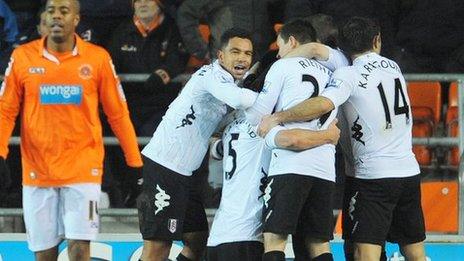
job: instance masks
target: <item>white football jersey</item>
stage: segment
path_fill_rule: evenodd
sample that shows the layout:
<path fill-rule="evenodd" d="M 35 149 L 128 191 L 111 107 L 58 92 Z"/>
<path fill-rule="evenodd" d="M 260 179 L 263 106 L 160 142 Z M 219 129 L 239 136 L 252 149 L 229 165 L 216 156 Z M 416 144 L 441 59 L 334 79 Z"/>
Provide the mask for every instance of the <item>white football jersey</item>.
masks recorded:
<path fill-rule="evenodd" d="M 223 166 L 223 180 L 222 195 L 220 205 L 215 215 L 208 240 L 207 246 L 216 246 L 220 244 L 227 243 L 245 241 L 262 241 L 262 224 L 261 219 L 263 208 L 263 202 L 262 193 L 259 188 L 263 179 L 268 171 L 270 156 L 270 150 L 265 147 L 264 140 L 257 135 L 255 127 L 249 124 L 244 117 L 234 120 L 234 121 L 226 127 L 223 137 L 223 147 L 224 151 Z"/>
<path fill-rule="evenodd" d="M 172 102 L 150 141 L 143 150 L 142 154 L 161 165 L 183 175 L 190 176 L 200 165 L 208 149 L 208 140 L 227 111 L 226 104 L 236 109 L 242 109 L 251 106 L 256 98 L 257 94 L 247 89 L 237 87 L 231 74 L 222 68 L 217 61 L 212 64 L 204 66 L 194 73 L 178 97 Z"/>
<path fill-rule="evenodd" d="M 328 48 L 329 52 L 329 56 L 327 61 L 319 61 L 320 63 L 329 69 L 329 70 L 334 71 L 339 68 L 346 66 L 349 66 L 349 61 L 342 51 L 339 49 L 334 49 L 327 46 L 326 47 Z"/>
<path fill-rule="evenodd" d="M 344 113 L 351 132 L 351 142 L 354 158 L 356 178 L 370 179 L 413 176 L 420 172 L 418 164 L 412 151 L 412 117 L 406 83 L 399 67 L 395 62 L 372 52 L 361 56 L 354 60 L 353 65 L 336 70 L 328 87 L 321 95 L 328 98 L 337 106 L 344 104 Z"/>
<path fill-rule="evenodd" d="M 252 107 L 246 110 L 247 119 L 253 124 L 258 124 L 263 115 L 271 114 L 273 110 L 278 111 L 286 110 L 309 98 L 317 96 L 322 92 L 328 83 L 332 72 L 327 68 L 316 61 L 304 58 L 296 57 L 294 58 L 284 58 L 274 63 L 266 76 L 264 87 Z M 311 176 L 331 181 L 335 181 L 335 169 L 334 165 L 335 157 L 335 145 L 327 144 L 314 148 L 298 152 L 282 149 L 273 149 L 269 171 L 269 176 L 284 174 L 297 174 Z M 330 123 L 336 116 L 336 110 L 318 119 L 306 122 L 285 123 L 285 127 L 290 129 L 295 128 L 314 130 L 326 129 Z"/>

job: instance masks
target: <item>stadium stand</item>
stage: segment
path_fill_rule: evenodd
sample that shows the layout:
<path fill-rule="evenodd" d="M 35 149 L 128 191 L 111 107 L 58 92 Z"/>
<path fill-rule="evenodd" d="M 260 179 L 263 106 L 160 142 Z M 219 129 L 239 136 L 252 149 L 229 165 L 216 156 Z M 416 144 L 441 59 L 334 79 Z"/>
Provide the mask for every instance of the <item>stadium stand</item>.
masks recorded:
<path fill-rule="evenodd" d="M 413 118 L 414 123 L 413 128 L 413 137 L 432 137 L 440 120 L 442 103 L 441 94 L 441 86 L 439 82 L 408 82 L 408 91 L 410 99 Z M 433 149 L 427 147 L 423 145 L 416 145 L 412 147 L 420 166 L 430 166 L 432 163 L 432 159 Z"/>
<path fill-rule="evenodd" d="M 457 137 L 459 133 L 458 116 L 458 87 L 457 82 L 453 82 L 450 86 L 448 98 L 448 106 L 446 114 L 446 118 L 445 123 L 448 136 L 453 137 Z M 455 147 L 451 147 L 448 153 L 447 162 L 450 166 L 457 166 L 459 163 L 460 154 L 459 156 L 459 148 Z"/>
<path fill-rule="evenodd" d="M 206 60 L 197 58 L 196 56 L 192 55 L 191 55 L 187 64 L 187 68 L 186 71 L 188 72 L 192 72 L 194 71 L 203 65 L 206 64 Z M 205 24 L 200 24 L 198 27 L 199 30 L 202 38 L 206 43 L 209 43 L 209 39 L 211 34 L 209 26 Z"/>

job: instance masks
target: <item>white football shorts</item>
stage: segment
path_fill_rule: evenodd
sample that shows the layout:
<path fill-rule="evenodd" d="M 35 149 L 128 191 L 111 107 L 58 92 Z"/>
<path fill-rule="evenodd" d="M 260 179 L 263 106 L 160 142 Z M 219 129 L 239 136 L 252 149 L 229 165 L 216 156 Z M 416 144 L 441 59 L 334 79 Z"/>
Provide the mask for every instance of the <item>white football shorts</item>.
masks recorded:
<path fill-rule="evenodd" d="M 34 252 L 49 249 L 59 244 L 63 239 L 86 240 L 95 240 L 98 233 L 99 223 L 97 202 L 99 201 L 101 190 L 101 184 L 82 183 L 84 184 L 78 184 L 66 185 L 62 187 L 45 187 L 23 186 L 23 207 L 27 238 L 29 249 Z"/>

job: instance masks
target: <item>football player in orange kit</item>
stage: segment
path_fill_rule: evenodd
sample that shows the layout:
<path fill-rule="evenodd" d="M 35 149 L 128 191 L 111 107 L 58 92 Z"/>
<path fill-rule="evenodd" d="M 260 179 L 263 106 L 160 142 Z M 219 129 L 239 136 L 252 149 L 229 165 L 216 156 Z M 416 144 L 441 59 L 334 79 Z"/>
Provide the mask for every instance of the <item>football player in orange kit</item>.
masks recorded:
<path fill-rule="evenodd" d="M 11 135 L 17 115 L 21 112 L 21 145 L 23 176 L 23 205 L 27 236 L 29 247 L 35 254 L 37 260 L 57 260 L 58 244 L 64 239 L 68 239 L 68 253 L 70 260 L 90 260 L 90 240 L 95 240 L 99 225 L 97 205 L 100 196 L 104 150 L 101 125 L 99 117 L 99 103 L 101 103 L 108 120 L 124 151 L 126 162 L 131 168 L 132 188 L 137 191 L 140 184 L 142 161 L 123 92 L 109 55 L 104 49 L 83 41 L 74 33 L 79 20 L 79 2 L 75 0 L 47 0 L 45 19 L 49 34 L 43 38 L 18 47 L 13 53 L 0 92 L 0 176 L 7 175 L 8 169 L 5 162 L 8 151 L 8 141 Z"/>

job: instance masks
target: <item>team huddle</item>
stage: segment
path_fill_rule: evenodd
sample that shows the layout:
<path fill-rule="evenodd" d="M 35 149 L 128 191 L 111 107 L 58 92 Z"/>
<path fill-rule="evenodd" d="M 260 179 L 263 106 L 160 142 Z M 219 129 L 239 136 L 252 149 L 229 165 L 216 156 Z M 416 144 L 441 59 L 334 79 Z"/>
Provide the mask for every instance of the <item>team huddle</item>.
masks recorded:
<path fill-rule="evenodd" d="M 317 32 L 308 20 L 298 19 L 286 23 L 277 36 L 278 59 L 262 60 L 252 67 L 253 46 L 249 33 L 233 27 L 222 35 L 216 61 L 197 70 L 170 106 L 146 147 L 139 154 L 124 95 L 108 54 L 102 49 L 83 41 L 73 33 L 79 20 L 79 3 L 71 0 L 48 0 L 46 9 L 50 36 L 15 49 L 0 92 L 0 174 L 6 171 L 7 146 L 17 115 L 21 113 L 24 196 L 24 212 L 29 246 L 39 260 L 52 260 L 57 258 L 57 246 L 65 237 L 69 244 L 68 254 L 72 260 L 89 260 L 89 240 L 95 240 L 98 232 L 97 202 L 100 194 L 103 152 L 98 106 L 99 101 L 124 151 L 127 164 L 131 166 L 133 186 L 140 187 L 143 161 L 143 183 L 137 203 L 141 233 L 144 241 L 142 260 L 167 260 L 173 240 L 181 240 L 185 245 L 176 260 L 239 260 L 285 260 L 284 251 L 288 236 L 292 235 L 296 260 L 333 261 L 329 243 L 333 238 L 333 196 L 335 188 L 335 146 L 340 140 L 346 157 L 353 169 L 348 175 L 345 187 L 342 224 L 346 260 L 387 260 L 383 248 L 386 241 L 398 243 L 407 260 L 425 260 L 424 246 L 425 234 L 424 220 L 420 202 L 420 170 L 412 150 L 412 120 L 405 80 L 397 63 L 380 55 L 381 45 L 380 29 L 372 20 L 353 17 L 341 28 L 339 50 L 318 43 Z M 202 201 L 192 182 L 192 172 L 199 168 L 208 150 L 223 163 L 223 179 L 222 198 L 210 231 Z M 210 137 L 219 130 L 223 136 L 210 145 Z M 37 132 L 37 125 L 42 125 L 49 132 Z M 63 81 L 61 67 L 70 72 Z M 65 162 L 52 159 L 64 157 L 72 160 Z M 58 90 L 71 90 L 67 96 Z"/>
<path fill-rule="evenodd" d="M 395 62 L 379 55 L 381 44 L 379 26 L 366 18 L 352 18 L 341 30 L 341 46 L 352 61 L 352 66 L 340 50 L 335 50 L 318 43 L 315 30 L 307 20 L 291 21 L 283 26 L 277 39 L 279 59 L 257 76 L 246 72 L 251 63 L 252 42 L 245 32 L 233 28 L 223 35 L 217 61 L 196 72 L 178 97 L 171 105 L 151 141 L 142 152 L 145 157 L 144 190 L 139 202 L 140 224 L 144 241 L 144 260 L 162 260 L 167 258 L 172 240 L 183 240 L 185 245 L 177 260 L 199 260 L 204 250 L 199 245 L 208 235 L 204 219 L 204 211 L 194 194 L 189 194 L 188 178 L 199 165 L 207 149 L 208 139 L 226 113 L 228 107 L 235 110 L 233 120 L 225 128 L 221 139 L 210 148 L 216 157 L 223 157 L 223 195 L 207 241 L 207 260 L 285 260 L 284 250 L 288 235 L 293 235 L 296 260 L 333 260 L 328 242 L 333 238 L 333 196 L 335 181 L 335 145 L 338 141 L 337 115 L 349 127 L 340 131 L 349 133 L 350 140 L 345 140 L 354 170 L 347 179 L 343 212 L 343 237 L 346 241 L 346 260 L 386 260 L 382 248 L 386 241 L 397 242 L 408 260 L 426 260 L 423 245 L 425 234 L 420 198 L 419 168 L 412 150 L 410 107 L 404 78 Z M 169 207 L 160 209 L 159 194 L 169 194 Z M 238 86 L 243 77 L 253 77 L 252 83 Z M 182 124 L 190 116 L 189 125 Z"/>

